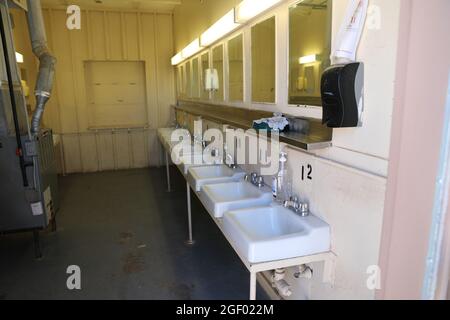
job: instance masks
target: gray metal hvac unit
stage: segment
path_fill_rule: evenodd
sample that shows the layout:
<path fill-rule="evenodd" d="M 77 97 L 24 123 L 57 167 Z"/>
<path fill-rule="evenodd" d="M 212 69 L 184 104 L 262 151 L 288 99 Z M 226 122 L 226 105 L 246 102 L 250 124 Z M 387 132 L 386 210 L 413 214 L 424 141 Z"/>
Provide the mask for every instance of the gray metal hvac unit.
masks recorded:
<path fill-rule="evenodd" d="M 26 102 L 21 83 L 20 72 L 16 61 L 9 8 L 14 3 L 6 1 L 0 1 L 1 26 L 0 65 L 0 234 L 22 231 L 33 231 L 35 236 L 36 256 L 40 257 L 39 236 L 39 231 L 48 227 L 50 223 L 55 221 L 55 213 L 59 206 L 58 195 L 57 175 L 53 144 L 52 131 L 41 129 L 39 125 L 46 103 L 50 97 L 51 89 L 53 82 L 55 60 L 48 51 L 43 27 L 42 14 L 39 0 L 28 0 L 25 7 L 20 5 L 21 9 L 28 8 L 27 16 L 33 50 L 40 62 L 38 79 L 35 92 L 37 104 L 31 127 L 26 110 Z"/>

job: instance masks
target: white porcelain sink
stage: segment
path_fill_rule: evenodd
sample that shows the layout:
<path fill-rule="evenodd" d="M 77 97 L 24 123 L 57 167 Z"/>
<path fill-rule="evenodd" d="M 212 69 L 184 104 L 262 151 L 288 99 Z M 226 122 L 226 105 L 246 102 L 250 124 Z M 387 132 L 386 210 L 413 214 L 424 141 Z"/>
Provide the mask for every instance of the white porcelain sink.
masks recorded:
<path fill-rule="evenodd" d="M 162 128 L 158 130 L 158 135 L 164 147 L 169 154 L 173 161 L 182 172 L 185 176 L 187 173 L 189 168 L 193 166 L 200 166 L 205 165 L 203 161 L 203 150 L 200 144 L 195 144 L 191 142 L 191 138 L 188 134 L 182 135 L 182 141 L 172 141 L 172 139 L 177 137 L 172 137 L 172 133 L 177 129 L 171 128 Z M 175 146 L 179 146 L 179 149 L 174 151 Z M 184 146 L 180 145 L 180 143 L 186 144 Z"/>
<path fill-rule="evenodd" d="M 188 170 L 188 174 L 187 179 L 190 184 L 196 192 L 200 192 L 204 185 L 224 183 L 227 182 L 237 182 L 245 176 L 245 172 L 238 168 L 236 169 L 232 169 L 225 165 L 212 165 L 210 166 L 196 167 L 192 167 Z"/>
<path fill-rule="evenodd" d="M 225 212 L 232 210 L 251 207 L 269 205 L 272 201 L 272 192 L 268 187 L 258 188 L 248 182 L 242 181 L 240 182 L 232 182 L 208 185 L 204 185 L 201 192 L 199 194 L 200 199 L 210 214 L 216 218 L 222 218 Z"/>
<path fill-rule="evenodd" d="M 182 163 L 177 167 L 182 171 L 183 175 L 187 176 L 190 168 L 197 167 L 210 166 L 210 164 L 202 163 L 195 163 L 195 162 L 190 164 Z"/>
<path fill-rule="evenodd" d="M 184 175 L 187 175 L 188 173 L 189 168 L 194 167 L 206 166 L 207 165 L 203 160 L 203 151 L 199 150 L 194 151 L 194 149 L 190 149 L 191 151 L 187 153 L 183 153 L 182 155 L 172 153 L 174 157 L 174 159 L 172 159 L 177 166 Z"/>
<path fill-rule="evenodd" d="M 251 263 L 257 263 L 280 260 L 311 255 L 330 251 L 330 229 L 329 225 L 320 219 L 312 215 L 306 217 L 302 217 L 283 207 L 275 204 L 270 205 L 272 206 L 264 207 L 252 208 L 227 212 L 224 216 L 223 223 L 223 230 L 241 256 L 245 258 Z"/>
<path fill-rule="evenodd" d="M 173 128 L 161 128 L 159 129 L 158 130 L 158 135 L 161 142 L 165 148 L 170 153 L 174 146 L 178 145 L 181 142 L 177 141 L 171 141 L 173 132 L 177 129 Z M 190 136 L 186 133 L 183 137 L 183 138 L 186 143 L 190 143 Z"/>
<path fill-rule="evenodd" d="M 164 147 L 166 149 L 170 148 L 168 144 L 168 143 L 170 140 L 171 133 L 176 129 L 173 128 L 161 128 L 157 130 L 157 133 L 160 141 Z"/>

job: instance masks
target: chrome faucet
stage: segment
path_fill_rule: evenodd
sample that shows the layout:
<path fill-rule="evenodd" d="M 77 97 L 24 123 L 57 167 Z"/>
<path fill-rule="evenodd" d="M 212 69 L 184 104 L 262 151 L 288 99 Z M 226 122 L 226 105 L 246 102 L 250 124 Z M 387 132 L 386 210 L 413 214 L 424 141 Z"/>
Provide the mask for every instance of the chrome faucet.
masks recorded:
<path fill-rule="evenodd" d="M 237 167 L 235 163 L 234 162 L 233 156 L 231 154 L 227 153 L 226 154 L 226 159 L 225 163 L 228 167 L 232 169 L 236 169 Z"/>
<path fill-rule="evenodd" d="M 221 154 L 220 150 L 216 147 L 207 146 L 204 150 L 207 153 L 209 153 L 210 159 L 206 158 L 204 159 L 205 163 L 210 164 L 223 164 L 223 158 L 224 157 L 220 158 L 220 154 Z"/>
<path fill-rule="evenodd" d="M 284 201 L 283 205 L 284 207 L 289 209 L 303 217 L 305 217 L 309 215 L 309 205 L 307 202 L 301 203 L 298 198 L 299 197 L 292 197 L 288 200 Z"/>
<path fill-rule="evenodd" d="M 203 145 L 202 146 L 203 148 L 204 142 L 202 135 L 196 134 L 194 132 L 193 139 L 194 143 L 199 144 Z"/>
<path fill-rule="evenodd" d="M 231 169 L 236 169 L 237 167 L 235 159 L 235 157 L 229 153 L 228 152 L 228 148 L 226 144 L 225 143 L 224 148 L 225 164 Z"/>
<path fill-rule="evenodd" d="M 263 177 L 258 175 L 258 174 L 254 172 L 249 175 L 249 174 L 246 175 L 244 179 L 249 182 L 258 187 L 258 188 L 262 188 L 264 185 L 264 179 Z"/>
<path fill-rule="evenodd" d="M 220 150 L 216 147 L 210 149 L 211 153 L 211 156 L 214 157 L 219 157 L 220 153 Z"/>

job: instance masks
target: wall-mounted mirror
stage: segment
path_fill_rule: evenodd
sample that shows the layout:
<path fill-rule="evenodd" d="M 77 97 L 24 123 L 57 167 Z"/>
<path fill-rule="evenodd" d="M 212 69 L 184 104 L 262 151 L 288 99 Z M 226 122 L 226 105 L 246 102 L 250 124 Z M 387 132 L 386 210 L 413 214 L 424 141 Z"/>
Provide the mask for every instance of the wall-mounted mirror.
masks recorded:
<path fill-rule="evenodd" d="M 177 97 L 181 98 L 182 94 L 182 86 L 183 88 L 182 81 L 182 68 L 181 66 L 177 66 L 176 69 L 176 83 L 177 93 Z"/>
<path fill-rule="evenodd" d="M 179 67 L 180 71 L 180 77 L 181 83 L 180 81 L 179 96 L 182 98 L 186 97 L 186 77 L 185 70 L 185 66 L 184 64 Z"/>
<path fill-rule="evenodd" d="M 243 36 L 242 34 L 228 41 L 228 53 L 229 75 L 229 101 L 243 101 L 243 90 L 244 86 L 243 71 Z"/>
<path fill-rule="evenodd" d="M 209 69 L 209 52 L 202 54 L 200 60 L 201 58 L 201 89 L 202 87 L 201 94 L 201 99 L 204 100 L 209 100 L 210 94 L 208 90 L 206 90 L 205 81 L 206 74 L 206 70 Z"/>
<path fill-rule="evenodd" d="M 332 0 L 304 0 L 289 8 L 289 104 L 302 105 L 312 105 L 321 106 L 321 101 L 320 84 L 322 72 L 330 65 L 331 39 L 332 11 Z"/>
<path fill-rule="evenodd" d="M 275 50 L 276 46 L 275 21 L 275 17 L 272 17 L 252 27 L 251 33 L 252 55 L 252 102 L 275 103 L 276 87 L 275 70 Z"/>
<path fill-rule="evenodd" d="M 197 99 L 200 98 L 200 85 L 199 80 L 200 82 L 199 75 L 199 63 L 198 58 L 194 58 L 191 62 L 192 72 L 192 97 Z"/>
<path fill-rule="evenodd" d="M 224 58 L 223 45 L 219 45 L 213 49 L 213 59 L 212 57 L 213 65 L 213 69 L 217 70 L 218 80 L 219 89 L 214 91 L 213 94 L 213 100 L 218 101 L 222 101 L 224 100 L 223 79 L 223 72 Z"/>
<path fill-rule="evenodd" d="M 192 97 L 192 85 L 191 68 L 191 64 L 189 60 L 185 65 L 186 83 L 186 88 L 185 92 L 187 97 L 190 98 Z"/>

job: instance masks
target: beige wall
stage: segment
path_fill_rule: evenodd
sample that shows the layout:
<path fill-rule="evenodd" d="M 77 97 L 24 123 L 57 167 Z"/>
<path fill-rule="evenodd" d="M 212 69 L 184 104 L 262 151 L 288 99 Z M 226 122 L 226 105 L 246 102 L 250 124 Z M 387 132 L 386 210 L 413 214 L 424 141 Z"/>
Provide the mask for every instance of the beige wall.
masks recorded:
<path fill-rule="evenodd" d="M 240 0 L 183 0 L 181 5 L 177 6 L 174 11 L 174 36 L 175 48 L 174 53 L 181 51 L 189 43 L 196 38 L 210 26 L 236 5 L 242 1 Z"/>
<path fill-rule="evenodd" d="M 167 125 L 170 120 L 170 106 L 174 101 L 174 92 L 173 69 L 170 64 L 170 57 L 173 51 L 172 15 L 137 12 L 102 11 L 82 11 L 82 29 L 70 31 L 66 27 L 66 12 L 58 9 L 44 9 L 44 16 L 49 44 L 58 61 L 56 76 L 56 86 L 44 118 L 44 123 L 62 136 L 64 151 L 65 168 L 68 173 L 144 167 L 159 164 L 159 147 L 156 140 L 156 128 Z M 90 120 L 90 111 L 87 99 L 84 61 L 143 61 L 145 65 L 146 99 L 147 119 L 142 120 L 148 124 L 148 128 L 133 130 L 93 130 Z"/>

